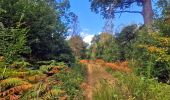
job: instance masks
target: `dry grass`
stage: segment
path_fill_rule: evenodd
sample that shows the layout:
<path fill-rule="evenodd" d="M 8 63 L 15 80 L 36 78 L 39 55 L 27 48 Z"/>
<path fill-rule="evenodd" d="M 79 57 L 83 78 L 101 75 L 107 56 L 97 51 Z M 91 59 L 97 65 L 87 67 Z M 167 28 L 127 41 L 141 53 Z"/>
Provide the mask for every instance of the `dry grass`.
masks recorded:
<path fill-rule="evenodd" d="M 131 72 L 131 70 L 128 65 L 128 62 L 127 61 L 123 62 L 122 62 L 108 63 L 101 59 L 98 59 L 94 60 L 82 60 L 79 62 L 86 65 L 90 63 L 91 63 L 102 66 L 103 67 L 107 67 L 111 68 L 116 71 L 126 72 L 127 73 Z"/>

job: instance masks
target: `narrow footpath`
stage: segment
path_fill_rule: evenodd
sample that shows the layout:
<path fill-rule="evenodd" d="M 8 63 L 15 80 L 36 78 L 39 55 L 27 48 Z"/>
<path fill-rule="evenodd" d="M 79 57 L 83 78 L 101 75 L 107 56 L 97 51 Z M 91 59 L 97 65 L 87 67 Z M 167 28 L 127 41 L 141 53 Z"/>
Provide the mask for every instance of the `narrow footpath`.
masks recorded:
<path fill-rule="evenodd" d="M 87 88 L 85 90 L 85 94 L 86 100 L 92 100 L 94 90 L 95 90 L 100 83 L 101 80 L 105 80 L 110 83 L 113 84 L 115 83 L 115 80 L 112 75 L 111 75 L 106 71 L 104 66 L 101 65 L 103 64 L 100 64 L 94 61 L 83 61 L 85 62 L 81 61 L 87 66 Z"/>

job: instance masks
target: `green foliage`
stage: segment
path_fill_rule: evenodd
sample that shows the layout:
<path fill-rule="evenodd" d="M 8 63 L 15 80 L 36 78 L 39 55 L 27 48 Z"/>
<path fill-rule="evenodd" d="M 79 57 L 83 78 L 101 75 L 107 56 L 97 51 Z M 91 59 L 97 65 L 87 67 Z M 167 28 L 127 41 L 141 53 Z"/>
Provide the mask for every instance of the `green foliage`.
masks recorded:
<path fill-rule="evenodd" d="M 36 99 L 40 100 L 47 99 L 62 99 L 60 98 L 76 99 L 83 98 L 82 93 L 82 91 L 80 87 L 81 83 L 85 81 L 86 70 L 84 66 L 79 64 L 75 64 L 74 67 L 70 68 L 64 63 L 63 62 L 59 63 L 53 60 L 51 61 L 42 61 L 38 63 L 41 66 L 36 69 L 29 69 L 33 66 L 29 64 L 29 63 L 21 61 L 22 62 L 17 61 L 7 67 L 4 74 L 3 73 L 3 78 L 0 78 L 0 99 L 6 98 L 5 99 L 12 97 L 11 96 L 17 97 L 22 100 L 29 99 Z M 4 70 L 2 66 L 0 69 L 1 76 Z"/>
<path fill-rule="evenodd" d="M 96 89 L 94 92 L 93 96 L 93 100 L 118 100 L 117 95 L 119 94 L 116 94 L 116 92 L 114 88 L 114 87 L 109 84 L 104 80 L 101 80 L 100 83 L 99 89 Z"/>
<path fill-rule="evenodd" d="M 131 7 L 131 5 L 135 4 L 134 3 L 138 5 L 139 6 L 143 6 L 141 5 L 145 2 L 141 0 L 132 0 L 134 1 L 130 0 L 124 0 L 126 1 L 120 0 L 108 0 L 110 1 L 106 0 L 89 0 L 91 3 L 91 10 L 97 13 L 101 12 L 100 13 L 104 16 L 104 18 L 114 17 L 115 12 L 117 12 L 117 9 L 120 14 L 122 12 L 119 12 L 119 10 L 123 12 L 125 12 L 123 11 Z M 110 8 L 109 10 L 108 12 L 108 8 Z M 111 13 L 111 16 L 110 15 Z"/>
<path fill-rule="evenodd" d="M 62 90 L 58 88 L 54 88 L 54 86 L 50 86 L 50 84 L 44 83 L 46 84 L 40 83 L 38 84 L 36 84 L 33 88 L 28 91 L 23 95 L 22 94 L 21 100 L 30 99 L 36 99 L 41 100 L 48 99 L 52 100 L 59 99 L 60 93 L 61 95 Z"/>
<path fill-rule="evenodd" d="M 150 79 L 148 79 L 144 77 L 139 77 L 133 74 L 128 74 L 112 71 L 109 72 L 114 76 L 114 77 L 118 79 L 114 85 L 110 85 L 110 84 L 104 81 L 101 82 L 101 86 L 100 87 L 95 93 L 93 97 L 96 100 L 101 100 L 105 99 L 112 100 L 148 100 L 167 100 L 170 98 L 169 93 L 170 86 L 166 84 L 158 83 L 157 81 Z"/>
<path fill-rule="evenodd" d="M 43 72 L 43 73 L 47 73 L 48 72 L 54 68 L 56 68 L 61 70 L 67 67 L 66 66 L 64 63 L 62 63 L 52 62 L 51 64 L 47 65 L 43 65 L 39 67 L 39 70 Z"/>
<path fill-rule="evenodd" d="M 15 0 L 11 1 L 7 0 L 1 0 L 0 7 L 4 9 L 1 11 L 0 20 L 4 25 L 5 32 L 1 32 L 1 34 L 4 33 L 11 33 L 11 35 L 15 35 L 18 36 L 22 44 L 18 45 L 21 46 L 24 42 L 25 46 L 31 47 L 31 51 L 28 55 L 24 52 L 23 56 L 28 59 L 33 61 L 38 60 L 54 60 L 61 61 L 65 62 L 69 64 L 73 62 L 74 62 L 74 56 L 73 56 L 70 48 L 65 40 L 64 40 L 66 35 L 67 29 L 67 24 L 62 20 L 65 20 L 70 18 L 69 11 L 68 13 L 69 4 L 68 0 L 65 0 L 60 2 L 52 0 Z M 25 33 L 26 31 L 27 33 L 27 37 L 24 37 Z M 7 34 L 3 35 L 7 40 Z M 19 47 L 18 51 L 22 52 Z M 27 28 L 28 30 L 24 29 Z M 5 40 L 0 39 L 3 41 Z M 12 56 L 15 57 L 17 56 Z"/>
<path fill-rule="evenodd" d="M 170 61 L 169 50 L 170 44 L 169 46 L 170 41 L 169 34 L 168 35 L 169 29 L 169 28 L 168 24 L 163 24 L 159 22 L 158 22 L 154 28 L 157 28 L 158 32 L 152 33 L 154 32 L 148 32 L 146 28 L 142 28 L 142 26 L 139 30 L 138 27 L 135 25 L 128 26 L 124 28 L 120 34 L 118 34 L 117 39 L 117 40 L 119 44 L 120 55 L 119 59 L 122 60 L 130 60 L 132 64 L 132 66 L 134 66 L 138 75 L 144 75 L 145 77 L 152 78 L 157 78 L 159 81 L 164 82 L 168 82 L 170 73 Z"/>
<path fill-rule="evenodd" d="M 25 53 L 29 53 L 30 50 L 28 46 L 26 46 L 26 34 L 27 30 L 26 29 L 12 28 L 4 28 L 3 26 L 1 27 L 0 28 L 0 46 L 1 44 L 0 49 L 0 55 L 4 56 L 5 60 L 6 63 L 10 63 L 19 58 L 20 58 L 20 55 Z"/>
<path fill-rule="evenodd" d="M 61 80 L 63 82 L 61 86 L 61 89 L 65 90 L 68 95 L 70 99 L 79 99 L 83 97 L 79 96 L 82 94 L 82 89 L 81 91 L 80 85 L 85 79 L 85 77 L 84 77 L 86 74 L 86 70 L 84 66 L 79 64 L 75 64 L 72 69 L 73 70 L 71 70 L 67 72 L 68 71 L 63 71 L 60 73 L 56 74 L 57 79 Z"/>
<path fill-rule="evenodd" d="M 82 37 L 77 35 L 73 36 L 68 40 L 68 42 L 73 52 L 74 56 L 76 56 L 77 59 L 85 59 L 86 57 L 86 50 L 87 44 L 84 42 Z"/>
<path fill-rule="evenodd" d="M 146 76 L 150 78 L 150 77 L 154 77 L 158 78 L 159 81 L 163 82 L 167 82 L 169 79 L 170 70 L 170 66 L 169 61 L 170 63 L 169 54 L 169 43 L 170 41 L 168 36 L 165 36 L 161 34 L 157 33 L 149 33 L 145 31 L 140 31 L 138 34 L 138 36 L 135 43 L 134 42 L 135 47 L 135 51 L 134 49 L 135 54 L 134 59 L 138 60 L 140 62 L 139 65 L 137 65 L 139 69 L 139 73 Z"/>
<path fill-rule="evenodd" d="M 98 36 L 95 36 L 92 41 L 92 44 L 89 51 L 90 51 L 90 57 L 94 59 L 99 58 L 103 59 L 107 61 L 117 61 L 119 56 L 118 48 L 119 48 L 114 36 L 108 33 L 103 33 Z"/>
<path fill-rule="evenodd" d="M 2 91 L 10 88 L 13 87 L 24 84 L 28 84 L 29 83 L 19 78 L 9 78 L 7 79 L 6 79 L 2 81 L 1 80 L 0 86 Z"/>
<path fill-rule="evenodd" d="M 119 56 L 119 60 L 125 60 L 133 58 L 133 54 L 134 55 L 132 51 L 133 51 L 134 47 L 133 45 L 133 41 L 136 37 L 137 36 L 137 32 L 136 32 L 138 28 L 137 25 L 133 24 L 135 25 L 130 25 L 123 28 L 121 32 L 118 34 L 117 35 L 116 39 L 118 42 L 119 47 L 119 51 L 120 55 Z"/>
<path fill-rule="evenodd" d="M 28 69 L 28 68 L 32 66 L 30 63 L 23 60 L 21 61 L 14 61 L 10 66 L 10 68 L 14 68 L 20 70 Z"/>

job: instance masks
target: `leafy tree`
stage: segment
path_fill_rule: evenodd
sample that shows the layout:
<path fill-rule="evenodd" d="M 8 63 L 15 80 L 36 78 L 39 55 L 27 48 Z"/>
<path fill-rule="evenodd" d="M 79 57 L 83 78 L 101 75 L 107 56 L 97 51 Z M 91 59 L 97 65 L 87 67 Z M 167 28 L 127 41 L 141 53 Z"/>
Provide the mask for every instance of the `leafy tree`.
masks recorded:
<path fill-rule="evenodd" d="M 49 0 L 2 0 L 0 1 L 0 5 L 5 11 L 6 12 L 2 12 L 0 16 L 0 22 L 2 22 L 3 23 L 5 28 L 15 27 L 18 26 L 18 22 L 20 22 L 20 27 L 23 28 L 28 28 L 26 45 L 30 47 L 31 48 L 31 52 L 29 55 L 25 53 L 24 57 L 28 58 L 31 60 L 52 60 L 50 59 L 59 60 L 64 59 L 72 61 L 71 58 L 75 58 L 71 55 L 71 50 L 67 44 L 64 39 L 65 39 L 67 31 L 67 23 L 65 23 L 64 19 L 67 18 L 69 19 L 69 15 L 68 15 L 67 11 L 69 7 L 69 3 L 68 0 L 61 1 Z M 22 20 L 20 20 L 21 15 L 22 16 Z"/>
<path fill-rule="evenodd" d="M 74 15 L 72 15 L 72 22 L 70 26 L 71 34 L 70 32 L 71 37 L 68 41 L 69 44 L 74 54 L 74 55 L 77 59 L 81 59 L 86 58 L 86 49 L 87 45 L 83 40 L 83 39 L 80 35 L 80 29 L 79 25 L 78 16 L 77 17 L 74 13 Z"/>
<path fill-rule="evenodd" d="M 114 36 L 112 34 L 106 33 L 101 33 L 101 34 L 97 36 L 97 35 L 93 37 L 92 42 L 92 44 L 90 48 L 91 55 L 90 53 L 91 58 L 101 58 L 107 61 L 114 61 L 118 60 L 119 54 L 118 50 L 118 46 Z"/>
<path fill-rule="evenodd" d="M 118 41 L 119 47 L 120 56 L 119 59 L 122 60 L 126 60 L 132 58 L 133 58 L 133 53 L 132 55 L 133 51 L 132 53 L 133 49 L 133 41 L 137 36 L 137 34 L 136 34 L 138 30 L 138 26 L 134 24 L 135 25 L 130 25 L 123 28 L 121 32 L 118 34 L 117 35 L 116 40 Z"/>
<path fill-rule="evenodd" d="M 27 31 L 26 29 L 12 28 L 4 28 L 2 24 L 0 27 L 0 54 L 0 55 L 4 56 L 5 60 L 6 63 L 9 64 L 21 57 L 21 56 L 19 55 L 28 53 L 30 52 L 30 48 L 27 46 L 26 45 L 26 35 Z"/>
<path fill-rule="evenodd" d="M 166 35 L 170 36 L 169 32 L 170 30 L 170 1 L 166 0 L 162 0 L 164 1 L 160 1 L 158 4 L 158 6 L 161 10 L 162 8 L 161 17 L 157 18 L 155 22 L 155 28 L 159 30 L 160 30 L 160 32 L 164 34 L 165 35 Z"/>
<path fill-rule="evenodd" d="M 134 59 L 136 59 L 138 62 L 139 70 L 138 70 L 140 74 L 145 76 L 149 78 L 157 78 L 159 81 L 164 82 L 168 82 L 169 78 L 170 70 L 169 71 L 170 66 L 169 61 L 170 63 L 169 54 L 169 44 L 170 40 L 169 37 L 161 35 L 162 34 L 159 30 L 159 33 L 149 33 L 149 35 L 147 31 L 145 31 L 143 30 L 138 33 L 139 34 L 137 38 L 134 43 L 135 50 L 135 54 Z"/>
<path fill-rule="evenodd" d="M 92 11 L 96 12 L 96 13 L 100 12 L 104 17 L 105 18 L 107 18 L 110 14 L 110 13 L 114 16 L 115 13 L 121 13 L 125 12 L 130 13 L 138 13 L 142 15 L 143 16 L 145 25 L 149 25 L 152 24 L 153 20 L 153 16 L 152 1 L 150 0 L 90 0 L 91 4 L 91 7 Z M 127 9 L 131 7 L 133 4 L 137 4 L 137 5 L 142 7 L 142 11 L 128 11 Z M 110 10 L 112 11 L 107 11 Z"/>
<path fill-rule="evenodd" d="M 69 40 L 68 42 L 70 46 L 71 47 L 74 54 L 77 58 L 77 59 L 81 59 L 86 58 L 86 50 L 87 44 L 83 41 L 82 37 L 78 36 L 80 35 L 74 35 L 76 36 L 72 36 Z"/>

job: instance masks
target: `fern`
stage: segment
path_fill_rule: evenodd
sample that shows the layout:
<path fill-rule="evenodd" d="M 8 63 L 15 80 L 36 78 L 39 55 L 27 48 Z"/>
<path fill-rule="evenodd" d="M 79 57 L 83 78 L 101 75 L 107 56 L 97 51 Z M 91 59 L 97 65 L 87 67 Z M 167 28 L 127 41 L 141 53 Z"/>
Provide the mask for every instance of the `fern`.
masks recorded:
<path fill-rule="evenodd" d="M 29 62 L 23 61 L 14 61 L 16 62 L 12 62 L 14 63 L 10 65 L 10 67 L 18 69 L 22 69 L 22 70 L 30 66 L 32 66 Z"/>
<path fill-rule="evenodd" d="M 29 99 L 36 99 L 34 98 L 38 99 L 42 97 L 43 97 L 43 95 L 51 89 L 51 85 L 48 83 L 39 83 L 35 85 L 31 88 L 31 89 L 24 94 L 23 94 L 21 98 L 22 100 Z"/>
<path fill-rule="evenodd" d="M 2 75 L 4 68 L 0 68 L 0 75 L 1 79 L 2 79 L 10 77 L 23 77 L 28 73 L 24 71 L 19 71 L 15 69 L 12 69 L 6 68 L 6 70 L 2 78 Z"/>
<path fill-rule="evenodd" d="M 10 95 L 9 93 L 9 95 L 0 99 L 1 100 L 19 100 L 20 95 L 19 97 L 19 95 L 14 95 L 16 94 Z"/>
<path fill-rule="evenodd" d="M 41 66 L 42 65 L 53 65 L 54 66 L 60 64 L 54 60 L 49 60 L 51 61 L 40 61 L 36 63 Z"/>
<path fill-rule="evenodd" d="M 39 70 L 27 70 L 26 73 L 27 76 L 38 75 L 36 74 L 41 74 L 43 73 Z"/>
<path fill-rule="evenodd" d="M 53 73 L 54 74 L 58 72 L 60 71 L 58 70 L 61 70 L 67 67 L 65 66 L 61 65 L 63 66 L 59 66 L 47 65 L 43 65 L 41 66 L 40 67 L 40 71 L 42 71 L 44 73 L 48 74 L 49 73 Z"/>
<path fill-rule="evenodd" d="M 54 66 L 50 65 L 43 65 L 41 66 L 40 67 L 40 71 L 43 71 L 41 72 L 46 73 L 51 70 Z"/>
<path fill-rule="evenodd" d="M 0 93 L 0 97 L 4 97 L 7 98 L 11 96 L 12 95 L 19 94 L 31 88 L 33 86 L 30 84 L 26 84 L 24 85 L 16 86 L 5 91 L 1 92 Z M 11 99 L 10 98 L 10 100 L 11 100 Z M 13 100 L 13 99 L 12 98 L 12 100 Z"/>
<path fill-rule="evenodd" d="M 46 72 L 55 67 L 60 68 L 58 69 L 62 69 L 66 67 L 66 64 L 62 62 L 57 62 L 53 60 L 49 61 L 39 61 L 38 64 L 41 65 L 40 68 L 41 71 Z"/>
<path fill-rule="evenodd" d="M 60 95 L 61 96 L 64 92 L 60 89 L 59 88 L 55 89 L 52 89 L 45 93 L 43 97 L 43 98 L 47 100 L 52 99 L 58 99 Z"/>
<path fill-rule="evenodd" d="M 37 74 L 39 75 L 30 76 L 26 77 L 27 80 L 32 83 L 36 83 L 41 81 L 45 79 L 46 78 L 48 77 L 44 74 Z"/>
<path fill-rule="evenodd" d="M 10 78 L 3 80 L 0 82 L 0 86 L 2 90 L 5 90 L 9 88 L 21 85 L 26 84 L 30 84 L 28 82 L 21 80 L 23 79 L 17 78 Z"/>

